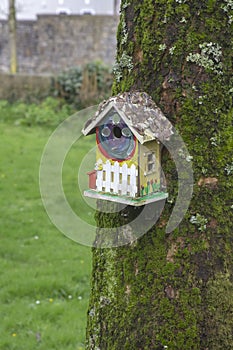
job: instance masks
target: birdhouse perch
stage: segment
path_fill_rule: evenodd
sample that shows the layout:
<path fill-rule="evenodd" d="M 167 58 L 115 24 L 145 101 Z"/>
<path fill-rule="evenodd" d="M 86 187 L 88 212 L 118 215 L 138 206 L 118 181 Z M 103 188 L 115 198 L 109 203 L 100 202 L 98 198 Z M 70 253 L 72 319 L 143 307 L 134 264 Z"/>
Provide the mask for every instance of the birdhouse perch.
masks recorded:
<path fill-rule="evenodd" d="M 161 143 L 164 140 L 169 140 L 172 134 L 171 125 L 149 95 L 143 92 L 125 92 L 109 99 L 100 104 L 95 116 L 88 120 L 82 131 L 85 136 L 91 134 L 96 133 L 96 143 L 97 147 L 96 156 L 96 162 L 89 174 L 89 189 L 84 192 L 85 196 L 122 203 L 135 206 L 138 206 L 157 201 L 165 200 L 168 196 L 162 176 L 161 165 Z"/>

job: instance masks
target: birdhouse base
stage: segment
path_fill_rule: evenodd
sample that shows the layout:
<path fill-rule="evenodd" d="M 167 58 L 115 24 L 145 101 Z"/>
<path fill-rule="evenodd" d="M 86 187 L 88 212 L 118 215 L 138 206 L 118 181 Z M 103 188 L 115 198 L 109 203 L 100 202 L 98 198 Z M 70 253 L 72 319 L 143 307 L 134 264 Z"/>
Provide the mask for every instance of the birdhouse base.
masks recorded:
<path fill-rule="evenodd" d="M 115 195 L 110 193 L 98 192 L 92 189 L 84 191 L 84 196 L 92 198 L 100 199 L 124 204 L 134 206 L 140 206 L 151 203 L 159 201 L 164 200 L 168 197 L 168 193 L 164 192 L 158 192 L 149 194 L 142 197 L 133 198 L 131 197 Z"/>

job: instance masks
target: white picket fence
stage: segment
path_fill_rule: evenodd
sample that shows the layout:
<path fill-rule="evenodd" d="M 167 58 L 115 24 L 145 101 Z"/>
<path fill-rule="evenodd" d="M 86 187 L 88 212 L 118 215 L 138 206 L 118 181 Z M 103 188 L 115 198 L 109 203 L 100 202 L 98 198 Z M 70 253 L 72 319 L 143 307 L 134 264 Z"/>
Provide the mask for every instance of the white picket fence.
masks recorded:
<path fill-rule="evenodd" d="M 112 165 L 109 160 L 105 163 L 101 164 L 101 170 L 97 170 L 96 188 L 98 192 L 99 191 L 116 194 L 123 195 L 127 195 L 131 197 L 135 197 L 137 193 L 137 184 L 138 170 L 134 164 L 129 167 L 125 162 L 122 167 L 117 161 Z"/>

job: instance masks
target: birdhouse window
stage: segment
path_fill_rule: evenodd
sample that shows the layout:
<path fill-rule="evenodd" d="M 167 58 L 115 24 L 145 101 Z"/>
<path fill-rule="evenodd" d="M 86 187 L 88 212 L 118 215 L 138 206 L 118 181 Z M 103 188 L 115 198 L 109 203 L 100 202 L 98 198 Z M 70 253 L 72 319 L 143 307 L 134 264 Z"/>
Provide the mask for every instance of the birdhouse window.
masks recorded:
<path fill-rule="evenodd" d="M 154 162 L 153 161 L 153 153 L 150 153 L 148 156 L 148 163 Z"/>
<path fill-rule="evenodd" d="M 111 131 L 108 127 L 104 127 L 101 133 L 103 137 L 109 137 L 111 133 Z"/>
<path fill-rule="evenodd" d="M 156 170 L 156 161 L 155 152 L 151 152 L 147 154 L 147 173 L 150 174 L 155 172 Z"/>

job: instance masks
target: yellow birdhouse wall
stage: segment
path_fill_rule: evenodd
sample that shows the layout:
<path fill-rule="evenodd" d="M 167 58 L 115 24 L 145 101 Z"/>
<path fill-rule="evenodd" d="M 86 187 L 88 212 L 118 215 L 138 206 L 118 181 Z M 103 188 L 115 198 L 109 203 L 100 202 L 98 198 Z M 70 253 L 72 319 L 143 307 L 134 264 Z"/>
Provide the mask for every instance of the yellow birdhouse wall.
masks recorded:
<path fill-rule="evenodd" d="M 156 192 L 160 190 L 161 164 L 160 146 L 155 139 L 152 141 L 148 142 L 143 145 L 139 144 L 139 182 L 140 194 L 141 196 L 149 194 L 153 192 Z"/>

